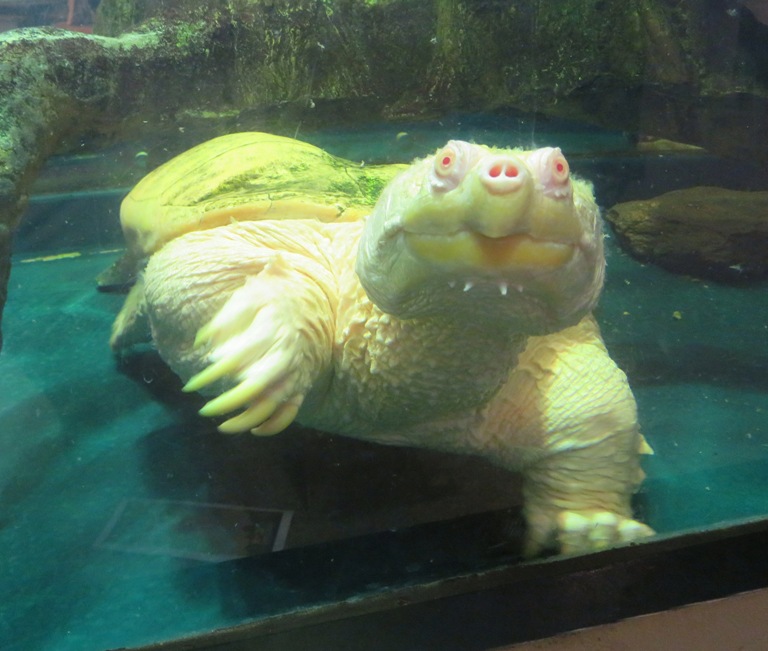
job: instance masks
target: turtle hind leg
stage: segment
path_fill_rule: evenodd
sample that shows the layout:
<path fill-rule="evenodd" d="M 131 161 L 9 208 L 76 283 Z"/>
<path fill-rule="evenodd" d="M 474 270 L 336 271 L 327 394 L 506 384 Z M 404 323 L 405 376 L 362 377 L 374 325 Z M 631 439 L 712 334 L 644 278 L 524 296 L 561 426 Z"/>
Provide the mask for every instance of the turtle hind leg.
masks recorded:
<path fill-rule="evenodd" d="M 139 278 L 129 292 L 124 303 L 113 324 L 110 340 L 110 346 L 114 353 L 124 352 L 134 345 L 151 341 L 150 327 L 146 307 L 143 278 Z"/>
<path fill-rule="evenodd" d="M 97 285 L 97 289 L 102 292 L 106 292 L 123 293 L 128 292 L 137 280 L 139 275 L 139 271 L 147 260 L 139 261 L 131 253 L 127 252 L 116 260 L 111 266 L 100 273 L 96 279 Z"/>

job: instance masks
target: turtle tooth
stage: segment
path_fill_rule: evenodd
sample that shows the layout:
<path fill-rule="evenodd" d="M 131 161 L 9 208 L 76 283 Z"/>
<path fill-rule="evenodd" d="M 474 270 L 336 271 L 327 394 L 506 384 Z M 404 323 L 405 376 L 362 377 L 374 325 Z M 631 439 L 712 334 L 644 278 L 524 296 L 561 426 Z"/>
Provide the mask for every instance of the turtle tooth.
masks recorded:
<path fill-rule="evenodd" d="M 463 290 L 465 292 L 467 292 L 473 288 L 474 284 L 470 281 L 466 281 Z"/>
<path fill-rule="evenodd" d="M 507 283 L 503 282 L 500 282 L 498 286 L 500 293 L 503 297 L 507 295 L 508 287 Z"/>

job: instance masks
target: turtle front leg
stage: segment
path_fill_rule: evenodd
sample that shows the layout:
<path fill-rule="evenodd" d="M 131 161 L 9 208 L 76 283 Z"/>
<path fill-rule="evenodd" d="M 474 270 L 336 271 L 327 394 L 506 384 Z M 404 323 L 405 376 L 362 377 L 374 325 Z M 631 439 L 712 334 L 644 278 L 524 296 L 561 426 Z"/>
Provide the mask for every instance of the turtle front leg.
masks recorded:
<path fill-rule="evenodd" d="M 200 410 L 201 415 L 212 417 L 232 415 L 218 427 L 224 433 L 250 431 L 261 436 L 280 432 L 294 420 L 308 392 L 330 363 L 334 308 L 331 302 L 333 277 L 315 261 L 298 252 L 277 252 L 258 238 L 258 227 L 245 224 L 192 234 L 173 242 L 151 259 L 146 272 L 147 300 L 154 338 L 161 354 L 185 381 L 184 392 L 219 393 Z"/>
<path fill-rule="evenodd" d="M 544 458 L 524 471 L 524 509 L 527 525 L 526 555 L 533 556 L 546 549 L 556 549 L 566 554 L 600 550 L 618 543 L 633 541 L 654 534 L 653 529 L 632 518 L 631 498 L 644 477 L 639 461 L 640 455 L 651 451 L 644 438 L 635 429 L 615 434 L 588 447 L 561 451 Z"/>
<path fill-rule="evenodd" d="M 641 455 L 652 452 L 639 430 L 635 401 L 625 375 L 610 358 L 600 336 L 598 326 L 590 316 L 578 324 L 555 334 L 530 338 L 507 382 L 489 407 L 484 423 L 487 454 L 502 465 L 522 469 L 524 477 L 524 510 L 528 527 L 527 554 L 532 555 L 546 549 L 559 549 L 563 554 L 590 551 L 653 534 L 652 529 L 632 518 L 630 499 L 644 477 L 640 464 Z"/>
<path fill-rule="evenodd" d="M 288 263 L 283 255 L 275 254 L 257 276 L 248 279 L 240 289 L 236 290 L 212 320 L 198 331 L 194 343 L 195 348 L 208 348 L 211 364 L 188 380 L 183 390 L 187 392 L 199 391 L 223 378 L 232 378 L 235 385 L 206 404 L 199 412 L 204 416 L 222 416 L 237 410 L 244 410 L 218 426 L 223 433 L 234 433 L 250 430 L 253 434 L 268 435 L 280 432 L 294 420 L 309 388 L 313 385 L 318 370 L 329 365 L 331 350 L 330 342 L 332 313 L 326 295 L 317 285 Z"/>

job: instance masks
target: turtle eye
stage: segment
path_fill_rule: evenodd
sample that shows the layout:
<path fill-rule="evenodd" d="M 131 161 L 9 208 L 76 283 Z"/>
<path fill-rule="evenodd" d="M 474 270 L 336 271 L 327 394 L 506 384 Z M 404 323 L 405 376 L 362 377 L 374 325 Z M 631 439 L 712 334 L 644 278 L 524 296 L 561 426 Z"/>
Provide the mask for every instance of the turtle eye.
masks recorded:
<path fill-rule="evenodd" d="M 448 192 L 459 186 L 463 180 L 469 168 L 473 165 L 477 158 L 477 147 L 463 141 L 453 140 L 448 142 L 445 146 L 436 152 L 433 161 L 433 169 L 430 175 L 430 185 L 433 190 L 439 192 Z"/>
<path fill-rule="evenodd" d="M 446 146 L 435 155 L 435 171 L 437 175 L 444 178 L 450 176 L 457 166 L 458 158 L 456 150 L 450 146 Z"/>
<path fill-rule="evenodd" d="M 552 177 L 555 182 L 564 183 L 569 179 L 569 166 L 567 161 L 558 148 L 556 149 L 551 157 L 550 162 Z"/>
<path fill-rule="evenodd" d="M 543 193 L 547 196 L 558 199 L 566 199 L 572 196 L 572 189 L 570 181 L 570 171 L 569 164 L 559 148 L 548 147 L 533 151 L 528 156 L 527 162 L 535 176 Z"/>

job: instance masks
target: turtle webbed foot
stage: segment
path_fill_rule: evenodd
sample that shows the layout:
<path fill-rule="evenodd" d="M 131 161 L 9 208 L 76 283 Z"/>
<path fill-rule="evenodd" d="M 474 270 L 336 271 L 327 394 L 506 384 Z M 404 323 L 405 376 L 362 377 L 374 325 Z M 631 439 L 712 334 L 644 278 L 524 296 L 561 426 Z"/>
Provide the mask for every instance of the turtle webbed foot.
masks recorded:
<path fill-rule="evenodd" d="M 610 511 L 594 510 L 571 510 L 529 515 L 525 554 L 529 557 L 539 554 L 546 549 L 557 549 L 564 554 L 574 554 L 598 551 L 615 545 L 639 540 L 655 533 L 650 527 L 634 519 Z"/>

